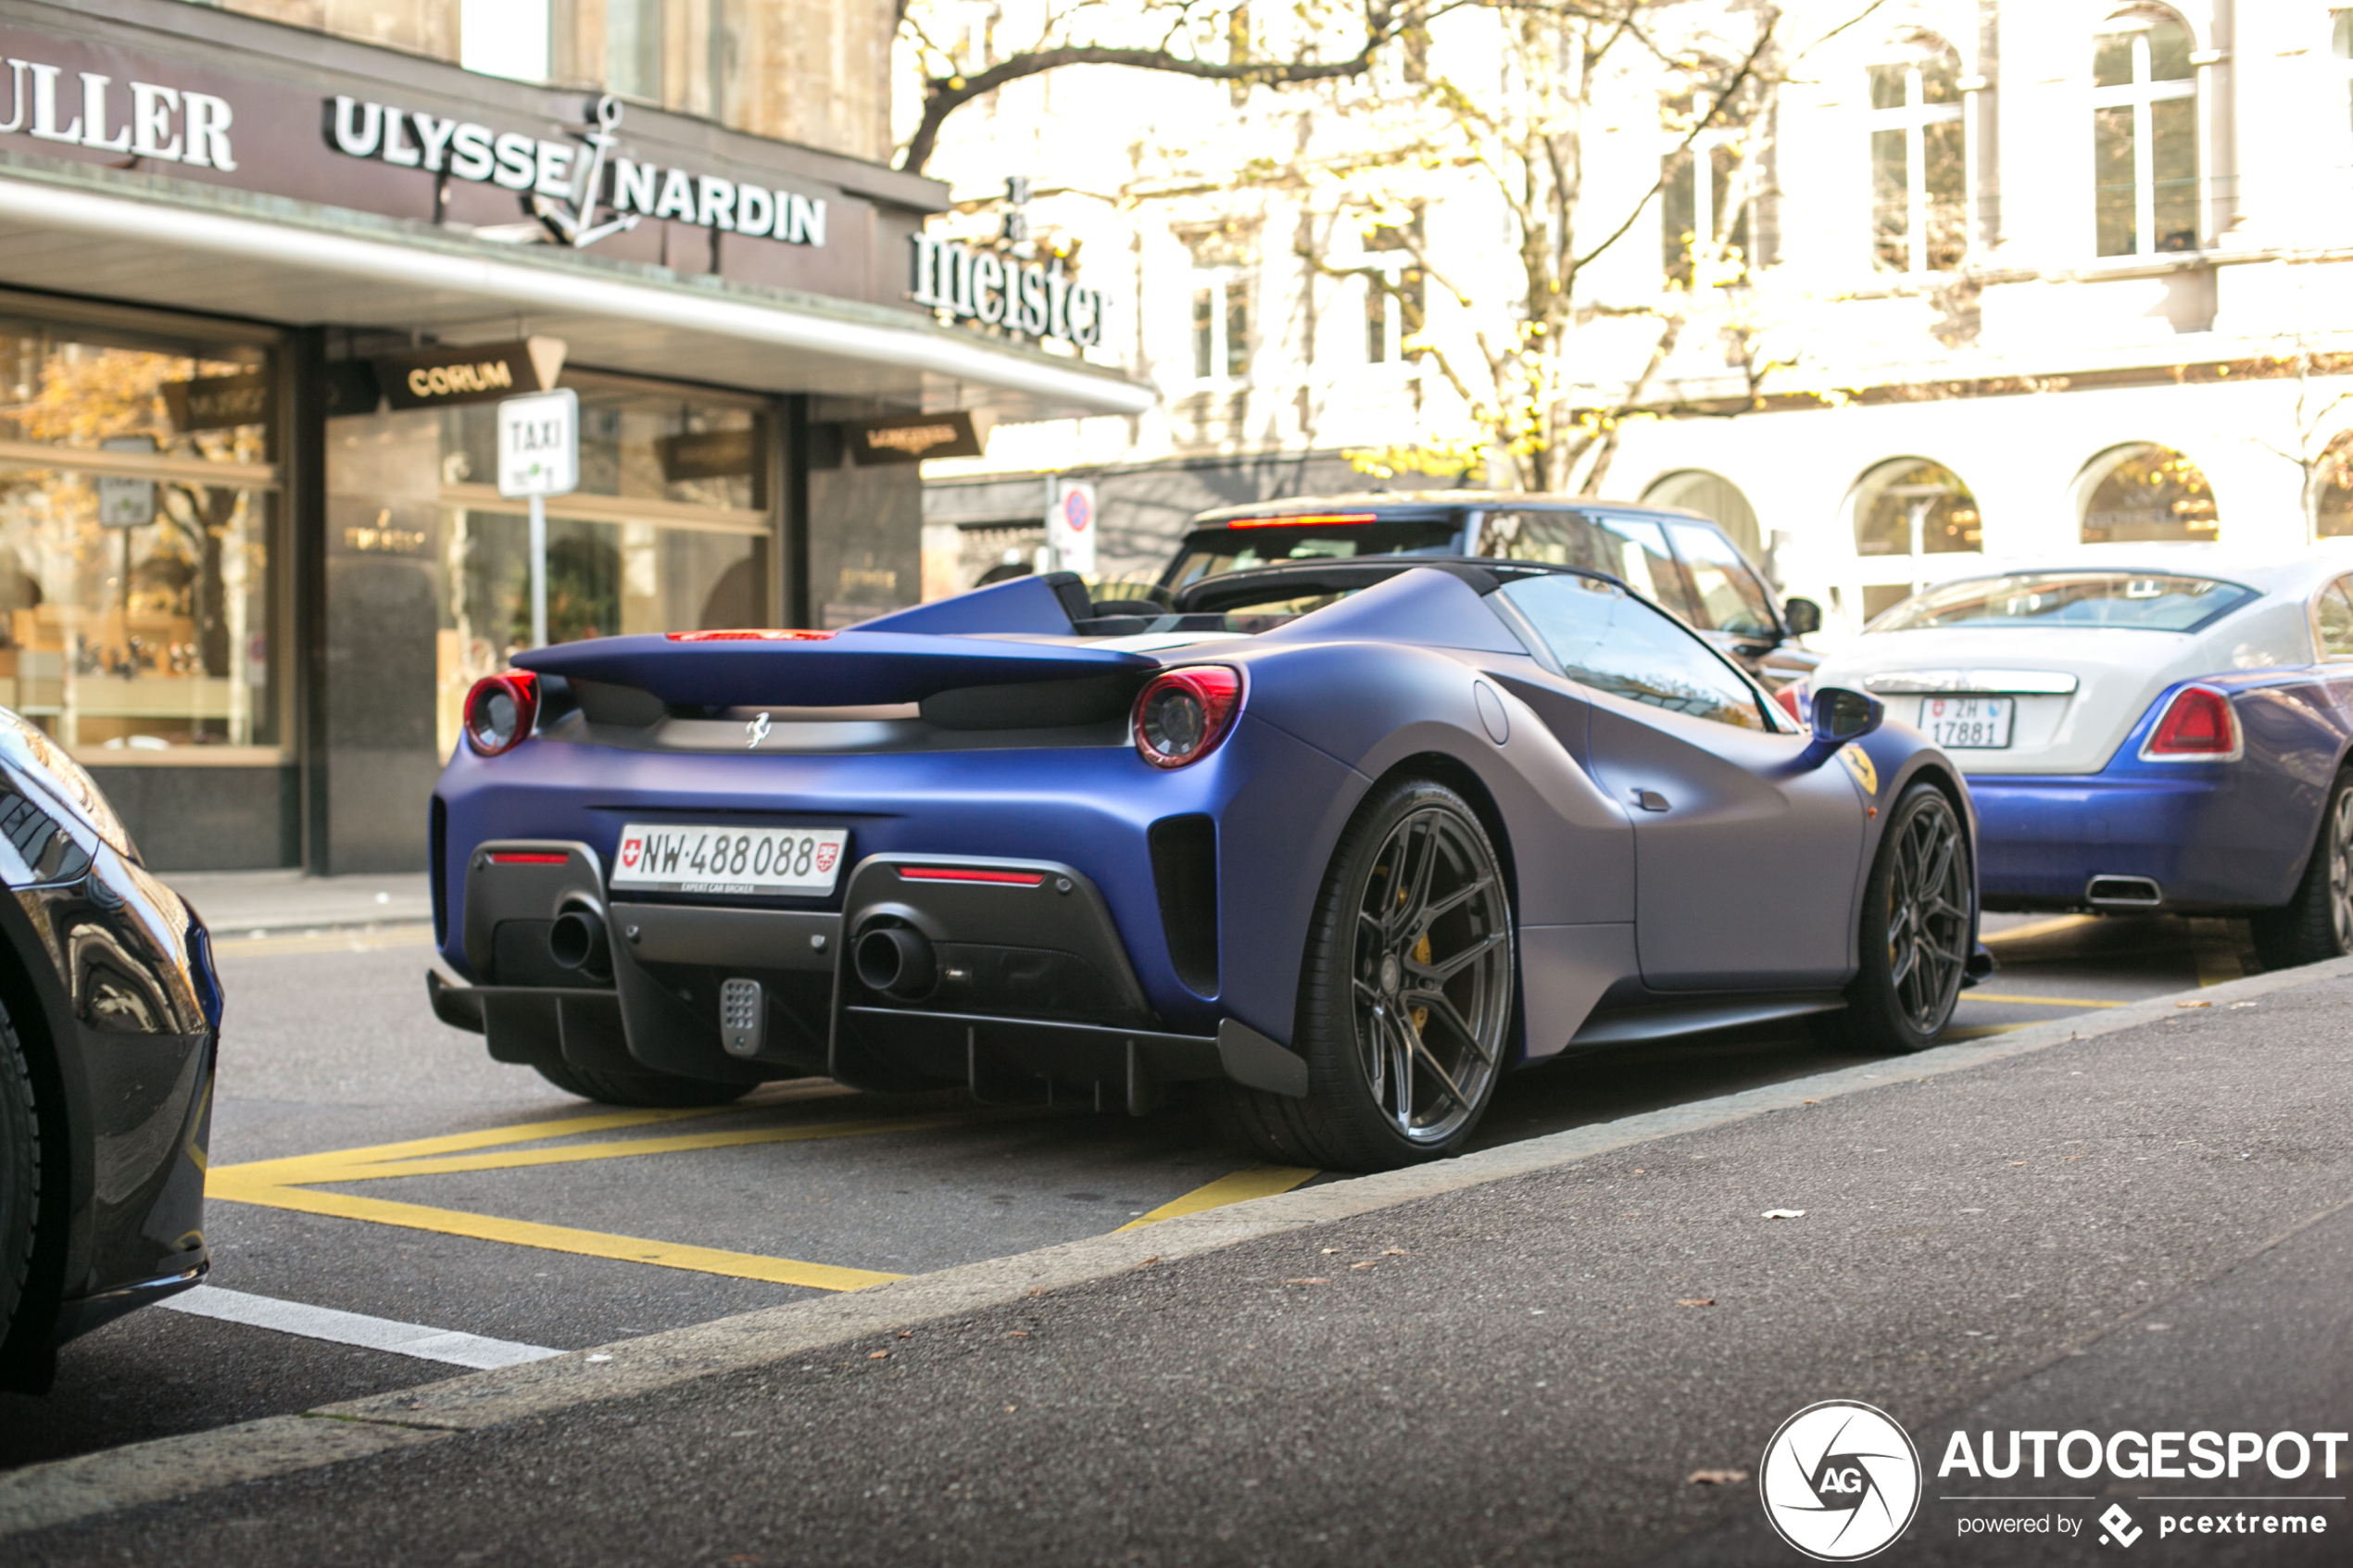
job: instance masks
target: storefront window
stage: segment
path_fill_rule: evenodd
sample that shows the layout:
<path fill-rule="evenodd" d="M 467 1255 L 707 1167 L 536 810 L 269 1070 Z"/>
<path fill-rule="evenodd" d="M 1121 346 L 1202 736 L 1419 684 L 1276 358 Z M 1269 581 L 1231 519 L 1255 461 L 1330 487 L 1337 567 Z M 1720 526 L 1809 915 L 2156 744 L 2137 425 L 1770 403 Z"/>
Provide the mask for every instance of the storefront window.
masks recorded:
<path fill-rule="evenodd" d="M 282 723 L 272 659 L 277 473 L 269 459 L 272 386 L 268 351 L 255 345 L 175 341 L 145 333 L 0 317 L 0 700 L 92 760 L 121 762 L 189 747 L 277 747 Z"/>
<path fill-rule="evenodd" d="M 581 487 L 548 502 L 547 595 L 549 640 L 770 624 L 771 521 L 764 483 L 769 435 L 757 406 L 568 373 L 582 406 Z M 405 671 L 429 669 L 432 744 L 445 759 L 458 742 L 465 692 L 530 646 L 528 503 L 500 496 L 496 490 L 495 405 L 479 405 L 332 420 L 329 442 L 331 638 L 359 657 L 364 641 Z M 375 734 L 409 733 L 410 703 L 426 701 L 426 690 L 384 694 L 387 710 Z"/>

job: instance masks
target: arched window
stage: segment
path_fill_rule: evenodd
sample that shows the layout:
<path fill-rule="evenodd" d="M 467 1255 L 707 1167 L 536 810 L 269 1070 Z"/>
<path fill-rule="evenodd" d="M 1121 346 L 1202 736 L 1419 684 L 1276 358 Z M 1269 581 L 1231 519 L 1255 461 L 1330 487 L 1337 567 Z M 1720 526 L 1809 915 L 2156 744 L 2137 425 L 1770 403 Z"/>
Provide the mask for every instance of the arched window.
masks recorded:
<path fill-rule="evenodd" d="M 1982 523 L 1978 506 L 1967 484 L 1953 470 L 1931 460 L 1904 457 L 1878 464 L 1865 473 L 1856 485 L 1851 509 L 1857 554 L 1864 557 L 1906 556 L 1982 551 Z"/>
<path fill-rule="evenodd" d="M 2092 110 L 2095 166 L 2095 252 L 2103 257 L 2196 250 L 2200 244 L 2198 207 L 2199 166 L 2196 82 L 2190 32 L 2171 13 L 2137 10 L 2113 19 L 2094 43 Z"/>
<path fill-rule="evenodd" d="M 1968 240 L 1966 135 L 1958 56 L 1940 41 L 1921 40 L 1905 58 L 1869 68 L 1873 256 L 1880 270 L 1900 272 L 1954 270 L 1961 264 Z"/>
<path fill-rule="evenodd" d="M 2076 488 L 2082 543 L 2162 542 L 2212 542 L 2219 537 L 2219 512 L 2210 486 L 2199 467 L 2178 450 L 2143 442 L 2112 448 L 2094 458 L 2078 479 Z"/>
<path fill-rule="evenodd" d="M 1672 472 L 1652 483 L 1642 497 L 1647 503 L 1697 513 L 1717 522 L 1751 559 L 1762 561 L 1765 553 L 1757 516 L 1743 492 L 1730 479 L 1707 470 L 1691 470 Z"/>
<path fill-rule="evenodd" d="M 2329 444 L 2313 479 L 2313 493 L 2309 499 L 2315 537 L 2353 536 L 2353 430 L 2337 434 Z"/>

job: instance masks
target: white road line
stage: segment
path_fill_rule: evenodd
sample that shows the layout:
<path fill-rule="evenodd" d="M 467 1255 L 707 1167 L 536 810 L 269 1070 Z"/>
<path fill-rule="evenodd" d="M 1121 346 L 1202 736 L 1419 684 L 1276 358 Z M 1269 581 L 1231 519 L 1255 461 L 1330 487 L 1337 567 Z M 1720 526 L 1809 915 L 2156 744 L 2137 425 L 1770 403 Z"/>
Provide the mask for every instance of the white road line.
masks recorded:
<path fill-rule="evenodd" d="M 557 1350 L 284 1300 L 202 1285 L 157 1303 L 173 1311 L 322 1340 L 351 1345 L 480 1370 L 504 1368 L 563 1354 Z"/>

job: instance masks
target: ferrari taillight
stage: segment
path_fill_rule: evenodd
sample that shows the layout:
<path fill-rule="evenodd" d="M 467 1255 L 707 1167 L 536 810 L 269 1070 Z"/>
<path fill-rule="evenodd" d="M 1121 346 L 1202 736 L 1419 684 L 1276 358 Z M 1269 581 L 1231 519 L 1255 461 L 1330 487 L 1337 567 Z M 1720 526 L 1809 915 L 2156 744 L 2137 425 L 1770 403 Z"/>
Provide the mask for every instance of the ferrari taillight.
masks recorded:
<path fill-rule="evenodd" d="M 536 676 L 529 671 L 511 671 L 480 679 L 467 695 L 463 724 L 470 746 L 481 756 L 494 757 L 510 750 L 531 733 L 536 709 Z"/>
<path fill-rule="evenodd" d="M 1192 763 L 1213 751 L 1229 732 L 1241 702 L 1242 678 L 1238 669 L 1221 665 L 1198 665 L 1171 670 L 1152 679 L 1139 695 L 1133 713 L 1134 742 L 1140 756 L 1156 768 L 1174 769 Z"/>
<path fill-rule="evenodd" d="M 2235 713 L 2225 695 L 2207 686 L 2188 686 L 2176 693 L 2160 714 L 2140 755 L 2146 760 L 2235 760 L 2243 752 L 2243 739 Z"/>

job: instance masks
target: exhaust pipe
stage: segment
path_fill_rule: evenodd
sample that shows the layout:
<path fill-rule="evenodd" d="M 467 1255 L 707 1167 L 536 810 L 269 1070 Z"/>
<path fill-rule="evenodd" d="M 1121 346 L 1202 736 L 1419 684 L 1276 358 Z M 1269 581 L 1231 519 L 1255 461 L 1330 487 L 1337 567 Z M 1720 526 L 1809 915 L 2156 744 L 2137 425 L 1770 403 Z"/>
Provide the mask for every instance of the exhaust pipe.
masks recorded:
<path fill-rule="evenodd" d="M 601 980 L 611 975 L 611 957 L 607 928 L 600 914 L 575 906 L 560 914 L 550 927 L 547 944 L 550 958 L 559 967 Z"/>
<path fill-rule="evenodd" d="M 2163 897 L 2159 883 L 2148 877 L 2100 875 L 2091 878 L 2086 887 L 2085 900 L 2095 908 L 2148 909 L 2162 906 Z"/>
<path fill-rule="evenodd" d="M 854 951 L 854 963 L 859 981 L 869 989 L 903 1000 L 915 1001 L 929 994 L 937 979 L 937 960 L 931 941 L 920 932 L 901 925 L 869 928 L 859 939 Z"/>

